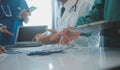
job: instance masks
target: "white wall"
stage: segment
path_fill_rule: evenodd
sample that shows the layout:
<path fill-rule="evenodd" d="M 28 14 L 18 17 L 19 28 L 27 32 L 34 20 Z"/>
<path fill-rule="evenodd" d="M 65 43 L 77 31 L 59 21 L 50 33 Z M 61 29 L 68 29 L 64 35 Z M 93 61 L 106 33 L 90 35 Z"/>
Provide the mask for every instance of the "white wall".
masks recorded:
<path fill-rule="evenodd" d="M 51 4 L 51 0 L 26 0 L 26 2 L 27 2 L 29 7 L 32 6 L 34 6 L 38 8 L 30 14 L 32 15 L 28 17 L 30 18 L 30 19 L 28 23 L 23 25 L 26 26 L 31 26 L 44 25 L 48 25 L 50 29 L 51 27 L 52 21 L 52 17 Z"/>

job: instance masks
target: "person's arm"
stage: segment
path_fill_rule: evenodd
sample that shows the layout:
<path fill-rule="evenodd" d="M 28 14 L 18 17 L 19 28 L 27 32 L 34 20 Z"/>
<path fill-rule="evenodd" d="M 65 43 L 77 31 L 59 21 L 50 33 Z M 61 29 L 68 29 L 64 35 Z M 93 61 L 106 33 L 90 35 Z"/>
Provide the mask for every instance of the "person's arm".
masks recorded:
<path fill-rule="evenodd" d="M 104 10 L 104 0 L 95 0 L 94 4 L 91 11 L 88 13 L 89 14 L 84 17 L 80 17 L 77 22 L 76 25 L 77 26 L 78 26 L 86 24 L 97 21 L 103 20 Z M 86 35 L 79 32 L 77 32 L 73 33 L 75 32 L 70 32 L 71 28 L 69 31 L 69 28 L 65 28 L 63 31 L 63 34 L 62 34 L 64 37 L 62 41 L 62 44 L 67 44 L 73 40 L 77 39 L 79 36 L 84 35 Z"/>
<path fill-rule="evenodd" d="M 60 35 L 56 30 L 48 29 L 47 28 L 46 32 L 45 32 L 41 34 L 36 34 L 36 35 L 33 40 L 34 41 L 39 41 L 43 43 L 44 44 L 54 44 L 58 43 L 58 42 L 60 39 Z M 57 38 L 51 40 L 52 37 L 56 37 L 57 35 Z"/>
<path fill-rule="evenodd" d="M 4 52 L 5 52 L 5 50 L 0 44 L 0 54 Z"/>
<path fill-rule="evenodd" d="M 68 44 L 73 40 L 78 39 L 76 38 L 80 37 L 81 34 L 78 32 L 72 32 L 68 31 L 67 33 L 63 34 L 63 38 L 61 42 L 63 44 Z"/>
<path fill-rule="evenodd" d="M 5 26 L 1 24 L 0 25 L 0 32 L 1 32 L 8 35 L 13 36 L 14 36 L 14 34 L 8 31 L 6 26 Z"/>
<path fill-rule="evenodd" d="M 104 0 L 95 0 L 94 4 L 91 11 L 88 13 L 89 14 L 83 17 L 80 17 L 77 22 L 76 25 L 77 26 L 78 26 L 89 23 L 101 20 L 103 20 L 104 10 Z"/>
<path fill-rule="evenodd" d="M 30 13 L 29 10 L 29 8 L 25 0 L 19 0 L 19 4 L 21 9 L 20 8 L 19 17 L 23 22 L 28 23 L 29 19 L 28 17 Z"/>

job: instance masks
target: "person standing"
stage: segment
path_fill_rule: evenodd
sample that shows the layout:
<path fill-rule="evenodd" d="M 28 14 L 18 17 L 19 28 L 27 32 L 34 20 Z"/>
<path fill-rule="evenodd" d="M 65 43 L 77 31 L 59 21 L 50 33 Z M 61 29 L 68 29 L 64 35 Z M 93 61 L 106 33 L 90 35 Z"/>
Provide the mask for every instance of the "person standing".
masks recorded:
<path fill-rule="evenodd" d="M 0 24 L 0 32 L 11 36 L 15 36 L 5 28 L 8 28 L 2 24 Z M 6 51 L 5 50 L 3 47 L 3 46 L 0 45 L 0 54 Z"/>
<path fill-rule="evenodd" d="M 24 20 L 22 14 L 27 15 L 29 14 L 25 13 L 28 12 L 28 7 L 26 2 L 24 1 L 26 0 L 0 0 L 0 23 L 1 23 L 6 26 L 7 26 L 7 29 L 14 34 L 14 36 L 10 36 L 2 33 L 0 35 L 0 41 L 1 45 L 10 45 L 14 44 L 16 34 L 18 26 L 22 26 L 23 24 L 22 23 Z M 25 11 L 24 13 L 23 11 L 24 9 Z"/>

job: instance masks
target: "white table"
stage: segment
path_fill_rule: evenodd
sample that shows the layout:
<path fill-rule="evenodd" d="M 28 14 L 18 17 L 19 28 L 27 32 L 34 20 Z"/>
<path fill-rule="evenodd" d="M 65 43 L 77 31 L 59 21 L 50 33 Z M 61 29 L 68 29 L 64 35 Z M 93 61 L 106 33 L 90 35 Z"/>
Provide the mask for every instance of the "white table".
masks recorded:
<path fill-rule="evenodd" d="M 26 53 L 12 54 L 0 54 L 0 70 L 102 70 L 110 68 L 117 66 L 120 66 L 120 55 L 119 55 L 120 53 L 118 49 L 116 50 L 111 49 L 113 50 L 108 49 L 110 50 L 104 50 L 104 48 L 90 48 L 80 47 L 78 48 L 73 48 L 65 50 L 64 53 L 57 53 L 49 55 L 41 56 L 27 56 Z"/>

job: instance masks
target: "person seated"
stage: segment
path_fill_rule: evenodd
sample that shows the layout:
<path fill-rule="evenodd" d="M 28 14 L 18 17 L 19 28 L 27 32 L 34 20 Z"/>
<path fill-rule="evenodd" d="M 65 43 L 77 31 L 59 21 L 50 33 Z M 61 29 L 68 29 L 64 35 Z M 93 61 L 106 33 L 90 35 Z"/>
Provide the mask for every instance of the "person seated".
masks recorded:
<path fill-rule="evenodd" d="M 76 22 L 76 26 L 80 26 L 84 24 L 87 24 L 92 22 L 96 22 L 101 20 L 108 21 L 120 21 L 120 15 L 119 17 L 120 12 L 119 7 L 120 0 L 95 0 L 95 2 L 92 9 L 89 13 L 89 14 L 84 17 L 81 17 L 79 18 L 77 24 Z M 105 32 L 103 32 L 107 34 L 107 36 L 104 36 L 103 34 L 103 44 L 104 42 L 103 46 L 106 47 L 119 47 L 120 45 L 119 40 L 120 42 L 120 27 L 118 26 L 115 27 L 107 28 Z M 78 38 L 78 35 L 77 34 L 73 34 L 73 33 L 69 31 L 71 30 L 69 27 L 64 29 L 62 34 L 63 34 L 64 37 L 62 41 L 63 44 L 66 44 L 72 41 L 73 40 Z M 116 23 L 112 23 L 114 24 L 108 24 L 112 26 L 115 25 L 116 25 Z M 80 33 L 79 34 L 78 32 L 79 36 L 81 36 Z M 115 31 L 112 31 L 113 30 Z"/>
<path fill-rule="evenodd" d="M 61 37 L 61 30 L 62 32 L 64 28 L 71 26 L 75 26 L 76 21 L 77 23 L 78 17 L 88 15 L 86 14 L 90 11 L 88 10 L 91 10 L 92 5 L 89 1 L 85 0 L 56 0 L 59 1 L 60 5 L 56 18 L 59 20 L 56 22 L 55 28 L 54 26 L 54 30 L 52 29 L 47 30 L 45 33 L 41 34 L 37 34 L 34 38 L 37 42 L 38 41 L 45 43 L 43 44 L 55 44 L 59 42 Z M 53 38 L 50 37 L 55 37 L 53 41 Z M 48 33 L 50 34 L 45 34 Z M 64 11 L 63 9 L 64 7 Z"/>

